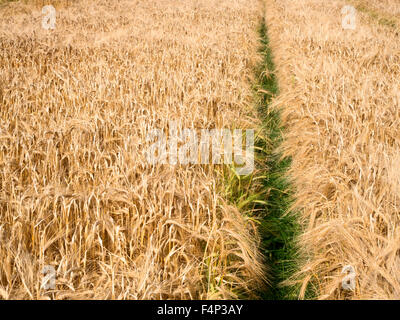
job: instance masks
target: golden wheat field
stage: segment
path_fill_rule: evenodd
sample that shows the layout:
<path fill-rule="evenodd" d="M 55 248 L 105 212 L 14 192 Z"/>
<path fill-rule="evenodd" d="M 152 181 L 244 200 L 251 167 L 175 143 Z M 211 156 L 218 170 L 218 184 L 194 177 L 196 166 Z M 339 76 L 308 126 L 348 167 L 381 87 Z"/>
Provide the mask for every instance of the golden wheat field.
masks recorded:
<path fill-rule="evenodd" d="M 396 0 L 114 0 L 0 1 L 0 299 L 252 299 L 283 296 L 292 299 L 400 299 L 400 1 Z M 146 153 L 154 128 L 177 134 L 177 148 L 185 144 L 185 129 L 201 130 L 222 128 L 256 130 L 256 170 L 242 179 L 232 164 L 151 162 Z M 289 215 L 298 229 L 288 241 L 298 250 L 289 254 L 288 243 L 277 248 L 278 228 L 286 229 Z M 355 28 L 345 29 L 342 23 L 345 5 L 355 7 Z M 54 28 L 43 28 L 44 5 L 53 5 L 56 16 Z M 43 286 L 43 279 L 50 267 L 57 274 L 54 287 Z M 348 265 L 354 270 L 354 287 L 347 291 L 344 281 Z M 287 172 L 277 170 L 272 162 L 280 163 L 276 155 L 291 160 Z M 288 181 L 277 194 L 276 171 Z M 273 125 L 273 114 L 279 114 L 283 127 Z M 279 201 L 273 198 L 281 193 L 293 199 Z M 282 145 L 275 145 L 277 133 L 282 134 Z M 267 43 L 269 52 L 260 52 L 261 43 Z M 275 207 L 288 202 L 291 210 Z"/>
<path fill-rule="evenodd" d="M 272 48 L 276 62 L 281 94 L 274 101 L 275 106 L 282 108 L 285 122 L 289 127 L 284 144 L 285 153 L 293 155 L 291 174 L 296 182 L 296 206 L 301 212 L 301 223 L 305 229 L 298 242 L 304 253 L 301 270 L 294 280 L 302 282 L 301 298 L 308 283 L 312 282 L 320 299 L 344 299 L 347 294 L 341 290 L 342 268 L 346 265 L 353 265 L 356 273 L 356 287 L 349 297 L 355 299 L 400 299 L 400 79 L 400 49 L 399 34 L 388 26 L 371 22 L 368 15 L 358 12 L 354 31 L 341 28 L 341 10 L 347 3 L 343 1 L 321 1 L 313 0 L 297 1 L 285 0 L 279 1 L 271 0 L 267 2 L 266 19 L 269 28 Z M 390 1 L 392 8 L 399 10 L 400 2 Z M 366 1 L 365 5 L 373 3 L 379 8 L 380 1 Z"/>
<path fill-rule="evenodd" d="M 151 128 L 168 128 L 169 121 L 176 121 L 182 128 L 249 127 L 254 121 L 249 79 L 255 59 L 260 8 L 257 1 L 248 7 L 248 1 L 84 1 L 54 4 L 57 10 L 56 30 L 41 29 L 41 3 L 10 3 L 0 8 L 0 120 L 0 236 L 0 296 L 5 299 L 183 299 L 234 298 L 243 293 L 251 294 L 263 281 L 263 267 L 258 249 L 258 236 L 254 223 L 225 201 L 220 192 L 221 179 L 213 166 L 149 165 L 143 152 L 146 135 Z M 58 283 L 55 290 L 41 290 L 41 271 L 45 265 L 55 266 Z"/>

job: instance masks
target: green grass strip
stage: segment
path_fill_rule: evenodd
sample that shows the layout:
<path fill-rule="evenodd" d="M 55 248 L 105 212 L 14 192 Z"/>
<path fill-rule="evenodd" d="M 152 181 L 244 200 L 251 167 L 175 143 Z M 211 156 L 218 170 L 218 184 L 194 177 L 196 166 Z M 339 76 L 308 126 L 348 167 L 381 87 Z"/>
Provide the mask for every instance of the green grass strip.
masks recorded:
<path fill-rule="evenodd" d="M 283 129 L 279 110 L 268 108 L 273 98 L 279 94 L 277 79 L 274 73 L 275 68 L 267 34 L 267 28 L 263 18 L 259 28 L 260 41 L 259 54 L 262 58 L 260 63 L 256 67 L 254 71 L 256 76 L 253 84 L 254 98 L 262 125 L 255 137 L 255 159 L 256 169 L 251 175 L 241 176 L 234 174 L 234 170 L 225 169 L 225 194 L 228 200 L 240 210 L 248 219 L 252 219 L 259 224 L 259 233 L 262 239 L 262 244 L 260 249 L 264 256 L 270 282 L 266 289 L 258 293 L 259 298 L 271 300 L 297 299 L 300 288 L 299 286 L 282 286 L 281 282 L 286 280 L 298 270 L 298 252 L 295 241 L 300 231 L 296 213 L 290 211 L 293 200 L 293 189 L 287 177 L 287 172 L 291 164 L 291 158 L 284 158 L 278 151 L 283 139 Z M 236 289 L 235 291 L 240 298 L 248 298 Z"/>
<path fill-rule="evenodd" d="M 295 241 L 300 231 L 296 213 L 290 211 L 293 200 L 293 189 L 287 177 L 287 172 L 291 164 L 291 157 L 284 158 L 278 151 L 283 139 L 283 129 L 279 110 L 268 108 L 273 98 L 279 94 L 278 83 L 274 73 L 275 67 L 267 33 L 267 28 L 263 18 L 259 28 L 260 43 L 259 54 L 262 58 L 260 63 L 256 67 L 254 71 L 256 76 L 253 84 L 254 98 L 262 125 L 255 137 L 255 159 L 256 169 L 254 173 L 248 176 L 239 176 L 234 174 L 227 168 L 225 172 L 225 193 L 228 200 L 250 219 L 259 222 L 259 233 L 262 239 L 262 244 L 260 249 L 264 256 L 270 282 L 266 289 L 258 294 L 262 299 L 274 300 L 297 299 L 300 290 L 300 286 L 281 286 L 282 282 L 292 276 L 298 269 L 299 256 Z M 248 297 L 238 294 L 242 298 Z"/>
<path fill-rule="evenodd" d="M 267 33 L 267 27 L 263 18 L 259 31 L 261 42 L 259 52 L 262 57 L 262 61 L 255 71 L 258 82 L 254 85 L 258 96 L 258 109 L 260 116 L 263 120 L 263 125 L 267 139 L 257 141 L 258 146 L 257 150 L 261 151 L 264 159 L 265 175 L 263 186 L 266 191 L 266 204 L 262 211 L 262 219 L 260 230 L 262 237 L 262 249 L 272 276 L 272 286 L 261 295 L 263 299 L 297 299 L 299 287 L 281 286 L 281 282 L 289 278 L 297 270 L 298 252 L 296 247 L 295 240 L 299 232 L 299 227 L 296 214 L 289 211 L 293 201 L 293 191 L 287 176 L 287 171 L 291 164 L 291 158 L 282 156 L 278 150 L 282 142 L 284 129 L 281 123 L 280 110 L 270 109 L 269 106 L 273 97 L 279 94 L 278 82 L 274 73 L 275 67 Z"/>

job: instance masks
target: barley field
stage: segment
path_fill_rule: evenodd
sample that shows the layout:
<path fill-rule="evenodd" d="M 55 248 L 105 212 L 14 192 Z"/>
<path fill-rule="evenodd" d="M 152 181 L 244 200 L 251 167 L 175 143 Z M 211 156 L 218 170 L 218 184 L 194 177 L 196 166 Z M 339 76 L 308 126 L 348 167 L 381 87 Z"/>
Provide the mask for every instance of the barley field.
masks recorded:
<path fill-rule="evenodd" d="M 336 299 L 400 299 L 400 1 L 396 0 L 113 0 L 34 0 L 0 1 L 0 299 Z M 185 130 L 250 129 L 255 130 L 255 169 L 247 175 L 239 175 L 234 164 L 149 161 L 147 152 L 155 129 L 171 133 L 166 139 L 171 147 L 174 133 L 178 139 L 176 149 L 186 145 Z M 53 5 L 56 16 L 54 28 L 44 28 L 45 5 Z M 352 12 L 345 6 L 353 6 L 355 15 L 351 28 L 345 28 L 343 16 Z M 51 269 L 56 275 L 53 287 L 43 281 Z M 167 149 L 168 159 L 174 159 L 173 150 Z M 349 268 L 353 270 L 351 281 L 347 283 Z"/>
<path fill-rule="evenodd" d="M 264 284 L 264 268 L 258 248 L 259 239 L 255 222 L 226 201 L 221 192 L 221 173 L 217 165 L 190 166 L 161 164 L 151 165 L 146 161 L 144 150 L 149 131 L 154 128 L 168 129 L 170 121 L 176 121 L 179 128 L 249 128 L 256 122 L 249 81 L 256 60 L 257 30 L 261 11 L 258 1 L 225 1 L 107 1 L 54 1 L 57 12 L 56 29 L 42 29 L 42 2 L 12 2 L 0 7 L 0 241 L 0 298 L 9 299 L 188 299 L 235 298 L 245 295 L 254 296 L 254 290 Z M 53 266 L 57 274 L 56 288 L 47 291 L 41 288 L 41 270 L 47 265 Z"/>
<path fill-rule="evenodd" d="M 357 12 L 355 30 L 343 30 L 341 10 L 345 5 L 352 4 L 344 1 L 322 1 L 312 0 L 298 1 L 284 0 L 280 1 L 268 0 L 265 13 L 275 59 L 281 92 L 273 103 L 275 107 L 282 109 L 282 116 L 288 128 L 284 145 L 285 154 L 292 155 L 293 160 L 290 172 L 296 184 L 296 207 L 301 213 L 302 234 L 297 241 L 304 254 L 299 273 L 291 280 L 302 284 L 299 297 L 303 297 L 307 286 L 312 286 L 318 299 L 400 299 L 400 79 L 400 50 L 399 33 L 389 26 L 372 21 L 367 13 Z M 354 292 L 342 291 L 342 267 L 352 265 L 356 272 Z M 365 6 L 370 9 L 385 7 L 383 1 L 364 1 Z M 400 1 L 384 1 L 391 4 L 391 13 L 400 9 Z"/>

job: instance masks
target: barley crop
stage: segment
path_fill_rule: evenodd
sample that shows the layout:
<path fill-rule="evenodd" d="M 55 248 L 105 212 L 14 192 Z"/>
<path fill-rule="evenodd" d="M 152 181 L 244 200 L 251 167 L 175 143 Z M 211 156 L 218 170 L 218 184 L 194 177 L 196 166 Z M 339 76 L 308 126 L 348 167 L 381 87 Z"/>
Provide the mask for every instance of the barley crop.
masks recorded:
<path fill-rule="evenodd" d="M 299 240 L 303 253 L 302 268 L 294 281 L 299 281 L 302 286 L 299 296 L 303 298 L 307 287 L 312 287 L 318 299 L 400 299 L 400 293 L 400 152 L 400 49 L 399 34 L 392 27 L 371 20 L 367 13 L 358 11 L 355 30 L 343 30 L 341 10 L 348 3 L 344 1 L 290 0 L 268 0 L 266 8 L 266 22 L 268 26 L 281 90 L 280 95 L 274 101 L 274 106 L 281 109 L 287 128 L 284 145 L 285 154 L 294 157 L 290 173 L 296 184 L 296 198 L 295 210 L 301 211 L 303 232 Z M 342 269 L 346 265 L 352 265 L 356 272 L 356 286 L 353 292 L 344 291 L 341 284 L 343 278 Z M 399 3 L 391 0 L 391 7 L 399 9 Z M 375 3 L 378 8 L 380 1 L 366 1 L 366 5 Z"/>
<path fill-rule="evenodd" d="M 256 122 L 250 85 L 253 67 L 257 59 L 257 27 L 261 13 L 259 1 L 231 0 L 98 1 L 11 2 L 0 6 L 0 297 L 4 299 L 198 299 L 254 297 L 264 278 L 264 269 L 259 250 L 259 238 L 255 222 L 228 203 L 221 192 L 221 169 L 216 165 L 189 165 L 149 164 L 145 158 L 146 138 L 152 128 L 167 130 L 171 120 L 183 128 L 207 129 L 216 128 L 253 128 Z M 56 29 L 42 30 L 42 4 L 53 3 L 57 10 Z M 57 274 L 56 287 L 50 291 L 41 288 L 42 270 L 45 265 L 54 266 Z"/>

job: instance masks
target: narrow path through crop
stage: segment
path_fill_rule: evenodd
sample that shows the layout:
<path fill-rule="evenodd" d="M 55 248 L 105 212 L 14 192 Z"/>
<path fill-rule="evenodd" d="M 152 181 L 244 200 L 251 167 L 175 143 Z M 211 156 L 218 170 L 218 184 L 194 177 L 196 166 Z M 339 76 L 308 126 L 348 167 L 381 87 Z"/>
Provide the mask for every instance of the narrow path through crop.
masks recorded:
<path fill-rule="evenodd" d="M 282 282 L 290 277 L 297 269 L 298 256 L 295 241 L 299 228 L 296 214 L 290 211 L 293 198 L 292 186 L 287 176 L 287 171 L 291 164 L 291 159 L 282 157 L 279 148 L 283 139 L 283 129 L 279 110 L 270 107 L 273 97 L 279 94 L 278 83 L 274 72 L 275 68 L 269 43 L 266 24 L 263 16 L 258 30 L 259 34 L 260 44 L 258 52 L 262 59 L 255 69 L 255 79 L 253 86 L 258 116 L 262 121 L 261 127 L 256 135 L 255 144 L 256 171 L 250 176 L 235 176 L 229 169 L 226 175 L 226 193 L 229 200 L 246 215 L 251 219 L 254 213 L 256 213 L 261 239 L 261 251 L 265 258 L 265 262 L 268 284 L 258 295 L 263 299 L 298 299 L 298 288 L 291 286 L 282 286 Z"/>
<path fill-rule="evenodd" d="M 261 44 L 259 51 L 262 56 L 262 61 L 256 71 L 258 84 L 254 85 L 258 96 L 258 109 L 259 115 L 263 121 L 263 128 L 267 139 L 258 141 L 259 154 L 264 160 L 263 166 L 265 178 L 263 182 L 266 204 L 262 209 L 262 220 L 260 231 L 262 238 L 262 250 L 266 258 L 270 275 L 272 279 L 268 290 L 261 295 L 263 299 L 297 299 L 296 287 L 281 286 L 281 283 L 293 274 L 297 269 L 297 252 L 295 241 L 299 228 L 296 214 L 290 211 L 292 200 L 292 187 L 286 175 L 292 159 L 282 157 L 279 148 L 283 138 L 282 134 L 284 129 L 281 123 L 280 111 L 269 107 L 273 97 L 279 93 L 278 83 L 274 72 L 275 68 L 269 42 L 265 20 L 263 19 L 259 29 Z"/>

